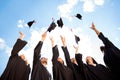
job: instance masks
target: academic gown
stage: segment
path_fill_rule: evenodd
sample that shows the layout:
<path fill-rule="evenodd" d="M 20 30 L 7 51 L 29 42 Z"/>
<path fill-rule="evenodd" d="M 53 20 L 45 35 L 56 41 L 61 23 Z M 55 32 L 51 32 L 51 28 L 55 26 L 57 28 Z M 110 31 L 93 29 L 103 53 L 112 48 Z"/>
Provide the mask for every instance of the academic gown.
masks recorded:
<path fill-rule="evenodd" d="M 109 69 L 104 66 L 101 64 L 96 64 L 96 66 L 84 64 L 82 60 L 82 54 L 76 54 L 75 57 L 76 59 L 82 74 L 83 74 L 85 79 L 83 80 L 114 80 L 112 75 Z"/>
<path fill-rule="evenodd" d="M 18 56 L 18 52 L 23 48 L 24 48 L 24 47 L 27 43 L 27 42 L 20 39 L 17 39 L 17 40 L 14 46 L 13 47 L 10 58 L 9 59 L 8 63 L 2 75 L 1 76 L 0 80 L 28 80 L 29 78 L 29 76 L 28 76 L 30 72 L 30 66 L 28 69 L 28 67 L 23 59 L 22 60 L 20 56 Z"/>
<path fill-rule="evenodd" d="M 30 64 L 26 65 L 26 72 L 24 74 L 24 78 L 25 80 L 29 80 L 29 75 L 31 71 Z"/>
<path fill-rule="evenodd" d="M 109 38 L 106 38 L 101 32 L 100 35 L 98 37 L 101 39 L 105 46 L 104 53 L 104 61 L 106 65 L 110 68 L 112 72 L 118 80 L 119 77 L 119 80 L 120 80 L 120 51 L 112 42 L 107 39 Z"/>
<path fill-rule="evenodd" d="M 75 64 L 71 62 L 70 56 L 68 51 L 67 47 L 63 47 L 62 45 L 62 49 L 64 53 L 67 65 L 73 72 L 74 76 L 74 80 L 83 80 L 83 78 L 79 68 L 78 65 Z"/>
<path fill-rule="evenodd" d="M 31 75 L 31 80 L 51 80 L 51 75 L 48 71 L 46 67 L 43 66 L 40 60 L 41 54 L 40 54 L 43 43 L 41 40 L 37 45 L 34 50 L 33 64 L 32 74 Z"/>
<path fill-rule="evenodd" d="M 61 63 L 57 60 L 59 56 L 59 53 L 57 45 L 52 48 L 53 54 L 52 61 L 53 65 L 52 70 L 53 68 L 53 79 L 56 80 L 74 80 L 73 74 L 72 70 L 68 67 Z"/>

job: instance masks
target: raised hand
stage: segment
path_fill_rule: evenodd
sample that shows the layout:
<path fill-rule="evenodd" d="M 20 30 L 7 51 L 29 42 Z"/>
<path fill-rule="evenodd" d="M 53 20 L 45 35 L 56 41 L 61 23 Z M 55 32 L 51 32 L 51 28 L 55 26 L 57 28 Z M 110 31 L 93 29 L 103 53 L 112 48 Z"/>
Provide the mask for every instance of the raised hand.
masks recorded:
<path fill-rule="evenodd" d="M 66 46 L 66 42 L 65 37 L 61 36 L 60 35 L 62 43 L 64 47 Z"/>
<path fill-rule="evenodd" d="M 92 26 L 90 28 L 95 31 L 98 36 L 100 33 L 101 32 L 97 30 L 93 22 L 92 21 Z"/>
<path fill-rule="evenodd" d="M 75 48 L 75 52 L 77 55 L 79 47 L 80 46 L 77 46 L 73 45 L 73 47 Z"/>
<path fill-rule="evenodd" d="M 21 39 L 23 39 L 25 35 L 21 32 L 18 33 L 20 34 L 19 39 L 23 40 Z"/>
<path fill-rule="evenodd" d="M 44 41 L 47 35 L 47 32 L 44 32 L 42 35 L 42 40 L 40 41 Z"/>
<path fill-rule="evenodd" d="M 93 31 L 94 30 L 96 29 L 94 23 L 95 22 L 92 22 L 92 26 L 90 27 Z"/>
<path fill-rule="evenodd" d="M 51 41 L 52 47 L 56 46 L 54 45 L 54 41 L 52 35 L 51 37 L 49 37 Z"/>

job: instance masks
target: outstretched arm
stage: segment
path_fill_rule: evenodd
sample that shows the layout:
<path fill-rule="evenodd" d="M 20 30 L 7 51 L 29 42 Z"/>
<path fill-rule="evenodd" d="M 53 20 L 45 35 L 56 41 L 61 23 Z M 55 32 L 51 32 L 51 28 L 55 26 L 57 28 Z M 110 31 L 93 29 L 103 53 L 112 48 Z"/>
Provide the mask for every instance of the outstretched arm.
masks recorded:
<path fill-rule="evenodd" d="M 54 37 L 50 37 L 50 40 L 53 48 L 55 46 L 53 38 Z"/>
<path fill-rule="evenodd" d="M 73 46 L 75 49 L 75 56 L 76 62 L 78 65 L 81 72 L 82 73 L 84 74 L 85 71 L 83 70 L 85 69 L 84 64 L 82 60 L 82 54 L 78 53 L 79 46 Z"/>
<path fill-rule="evenodd" d="M 43 42 L 46 38 L 47 34 L 47 32 L 44 32 L 42 35 L 41 41 Z"/>
<path fill-rule="evenodd" d="M 21 32 L 19 32 L 20 35 L 13 47 L 11 54 L 11 56 L 18 55 L 18 53 L 23 47 L 24 49 L 24 46 L 28 43 L 25 41 L 21 39 L 23 39 L 25 35 Z"/>
<path fill-rule="evenodd" d="M 62 49 L 64 53 L 66 62 L 68 67 L 71 67 L 69 68 L 73 69 L 73 65 L 70 59 L 70 57 L 68 49 L 67 49 L 65 37 L 61 36 L 60 35 L 62 43 L 63 44 Z"/>
<path fill-rule="evenodd" d="M 107 39 L 109 38 L 107 38 L 102 34 L 103 33 L 96 29 L 96 28 L 93 22 L 92 23 L 91 29 L 95 31 L 99 38 L 99 40 L 100 38 L 106 47 L 111 47 L 115 45 L 109 40 Z"/>
<path fill-rule="evenodd" d="M 42 35 L 42 37 L 40 41 L 38 43 L 34 50 L 34 55 L 38 56 L 40 53 L 42 46 L 43 43 L 47 35 L 47 33 L 45 31 Z"/>
<path fill-rule="evenodd" d="M 42 37 L 40 41 L 38 43 L 34 50 L 34 56 L 33 61 L 33 65 L 35 65 L 37 61 L 38 61 L 41 56 L 41 54 L 40 54 L 43 43 L 47 35 L 47 33 L 45 31 L 42 35 Z"/>
<path fill-rule="evenodd" d="M 93 22 L 92 21 L 92 26 L 90 28 L 94 31 L 96 31 L 94 32 L 98 35 L 100 35 L 100 31 L 96 29 L 96 28 Z"/>
<path fill-rule="evenodd" d="M 53 37 L 50 37 L 51 42 L 52 46 L 53 57 L 52 58 L 52 63 L 55 64 L 56 63 L 59 56 L 59 53 L 57 45 L 54 44 L 54 42 Z"/>

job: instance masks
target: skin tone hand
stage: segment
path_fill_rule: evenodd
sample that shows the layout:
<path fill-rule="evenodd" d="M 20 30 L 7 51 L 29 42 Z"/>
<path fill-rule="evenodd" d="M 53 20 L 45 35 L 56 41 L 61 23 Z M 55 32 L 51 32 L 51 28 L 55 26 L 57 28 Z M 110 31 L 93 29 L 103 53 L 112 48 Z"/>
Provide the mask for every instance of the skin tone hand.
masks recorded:
<path fill-rule="evenodd" d="M 73 45 L 73 46 L 75 49 L 75 54 L 79 53 L 78 52 L 79 46 L 77 46 Z"/>
<path fill-rule="evenodd" d="M 92 21 L 92 24 L 91 29 L 95 30 L 96 29 L 94 23 Z"/>
<path fill-rule="evenodd" d="M 23 40 L 21 39 L 23 39 L 25 35 L 21 32 L 18 33 L 20 34 L 19 39 Z"/>
<path fill-rule="evenodd" d="M 44 41 L 46 39 L 47 33 L 48 32 L 44 32 L 42 35 L 42 37 L 41 41 Z"/>
<path fill-rule="evenodd" d="M 60 35 L 62 43 L 65 48 L 66 46 L 66 42 L 65 37 L 61 36 Z"/>
<path fill-rule="evenodd" d="M 92 21 L 92 26 L 90 28 L 95 31 L 98 36 L 100 33 L 101 32 L 97 30 L 93 22 Z"/>
<path fill-rule="evenodd" d="M 53 48 L 55 46 L 54 43 L 53 37 L 49 37 L 51 41 L 52 45 Z"/>

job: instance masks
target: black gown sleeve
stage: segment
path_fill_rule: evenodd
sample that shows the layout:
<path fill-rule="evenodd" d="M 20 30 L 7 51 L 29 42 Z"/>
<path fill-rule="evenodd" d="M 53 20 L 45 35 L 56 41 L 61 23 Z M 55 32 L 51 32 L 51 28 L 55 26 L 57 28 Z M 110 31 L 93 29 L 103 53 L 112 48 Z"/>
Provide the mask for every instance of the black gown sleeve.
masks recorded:
<path fill-rule="evenodd" d="M 53 54 L 52 59 L 53 68 L 52 66 L 53 72 L 53 79 L 56 80 L 63 80 L 62 75 L 61 77 L 61 73 L 60 69 L 61 71 L 61 66 L 59 64 L 58 60 L 57 60 L 59 56 L 59 53 L 57 45 L 53 47 L 52 50 Z"/>
<path fill-rule="evenodd" d="M 73 71 L 74 68 L 72 62 L 71 62 L 69 53 L 67 47 L 63 47 L 62 45 L 62 49 L 64 53 L 66 62 L 68 67 L 72 69 Z"/>
<path fill-rule="evenodd" d="M 80 75 L 81 76 L 79 73 L 79 77 L 77 76 L 78 74 L 72 62 L 71 61 L 69 53 L 67 47 L 63 47 L 62 45 L 62 49 L 64 53 L 66 62 L 68 67 L 72 70 L 73 74 L 75 80 L 77 80 L 81 79 Z"/>
<path fill-rule="evenodd" d="M 84 62 L 83 64 L 82 58 L 82 54 L 76 54 L 75 57 L 77 62 L 80 69 L 80 71 L 83 77 L 83 80 L 85 79 L 86 80 L 94 80 L 92 79 L 97 80 L 99 79 L 96 79 L 95 75 L 93 74 L 92 73 L 88 68 L 88 67 Z"/>
<path fill-rule="evenodd" d="M 59 53 L 57 45 L 53 47 L 52 50 L 53 53 L 52 62 L 54 66 L 54 63 L 56 63 L 59 56 Z"/>
<path fill-rule="evenodd" d="M 107 54 L 109 52 L 113 54 L 112 55 L 116 56 L 116 59 L 117 57 L 120 61 L 120 49 L 119 49 L 109 40 L 108 40 L 101 32 L 99 36 L 98 36 L 103 42 L 105 46 L 105 48 L 107 51 L 106 50 Z M 110 51 L 108 51 L 108 50 L 109 50 Z M 111 55 L 111 57 L 112 57 L 112 56 Z"/>
<path fill-rule="evenodd" d="M 105 46 L 108 47 L 114 46 L 112 42 L 107 38 L 100 32 L 99 36 L 98 34 L 99 39 L 101 39 Z"/>
<path fill-rule="evenodd" d="M 24 74 L 25 77 L 24 78 L 25 80 L 29 80 L 29 75 L 31 71 L 30 64 L 29 64 L 27 65 L 26 66 L 26 70 Z"/>
<path fill-rule="evenodd" d="M 34 51 L 33 64 L 33 70 L 34 68 L 34 67 L 37 62 L 38 60 L 39 62 L 39 59 L 41 56 L 40 52 L 41 54 L 41 50 L 43 43 L 44 42 L 40 41 L 39 42 L 35 48 Z"/>
<path fill-rule="evenodd" d="M 24 46 L 28 43 L 26 41 L 19 39 L 17 39 L 16 43 L 14 45 L 12 50 L 11 55 L 12 56 L 18 55 L 18 53 L 23 47 L 24 49 Z"/>
<path fill-rule="evenodd" d="M 85 72 L 85 66 L 82 60 L 82 54 L 75 54 L 75 57 L 78 64 L 80 68 L 80 72 L 83 73 Z"/>

